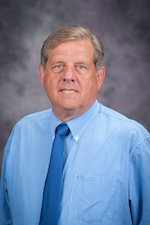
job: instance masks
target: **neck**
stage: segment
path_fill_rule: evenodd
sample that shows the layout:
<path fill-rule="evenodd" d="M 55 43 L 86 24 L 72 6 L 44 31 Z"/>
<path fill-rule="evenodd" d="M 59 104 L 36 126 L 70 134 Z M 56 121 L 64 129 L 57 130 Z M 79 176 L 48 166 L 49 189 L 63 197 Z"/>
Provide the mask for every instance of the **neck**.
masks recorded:
<path fill-rule="evenodd" d="M 79 107 L 79 109 L 74 109 L 76 110 L 72 109 L 68 110 L 69 109 L 64 110 L 63 108 L 63 110 L 59 110 L 57 111 L 52 107 L 54 115 L 60 120 L 63 122 L 66 122 L 80 116 L 86 112 L 91 108 L 95 101 L 93 102 L 92 103 L 92 104 L 87 107 L 85 107 L 84 111 L 82 108 L 82 111 Z"/>

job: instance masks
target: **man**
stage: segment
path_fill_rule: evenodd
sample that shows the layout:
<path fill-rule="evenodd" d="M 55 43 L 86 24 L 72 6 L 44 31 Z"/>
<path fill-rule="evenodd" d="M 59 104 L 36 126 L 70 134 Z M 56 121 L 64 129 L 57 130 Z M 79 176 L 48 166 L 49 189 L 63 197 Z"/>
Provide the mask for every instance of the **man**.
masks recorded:
<path fill-rule="evenodd" d="M 59 213 L 58 225 L 83 225 L 87 224 L 98 225 L 132 225 L 146 225 L 150 224 L 150 136 L 146 129 L 138 123 L 108 108 L 97 102 L 97 94 L 103 82 L 105 74 L 105 69 L 103 65 L 103 59 L 104 53 L 103 46 L 99 38 L 90 32 L 88 28 L 77 26 L 72 26 L 63 28 L 52 33 L 44 43 L 41 52 L 41 63 L 39 67 L 40 80 L 51 103 L 52 109 L 30 115 L 18 122 L 14 128 L 5 148 L 1 180 L 0 201 L 0 225 L 12 224 L 15 225 L 34 225 L 41 224 L 42 212 L 44 205 L 44 198 L 46 183 L 51 165 L 52 151 L 56 127 L 62 123 L 68 126 L 70 131 L 64 140 L 63 164 L 61 182 L 61 197 L 58 209 Z M 54 224 L 48 221 L 44 224 Z M 57 179 L 56 175 L 52 183 Z M 52 206 L 50 210 L 54 210 Z"/>

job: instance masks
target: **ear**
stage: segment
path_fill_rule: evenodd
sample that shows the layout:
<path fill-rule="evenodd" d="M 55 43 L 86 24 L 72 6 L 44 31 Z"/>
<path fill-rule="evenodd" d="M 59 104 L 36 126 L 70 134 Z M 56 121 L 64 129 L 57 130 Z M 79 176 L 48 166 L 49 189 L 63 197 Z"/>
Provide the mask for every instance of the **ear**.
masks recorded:
<path fill-rule="evenodd" d="M 105 76 L 105 68 L 103 65 L 98 72 L 97 76 L 96 74 L 97 79 L 98 89 L 98 91 L 103 83 Z"/>
<path fill-rule="evenodd" d="M 39 63 L 38 71 L 41 83 L 44 89 L 44 73 L 43 66 L 40 64 Z"/>

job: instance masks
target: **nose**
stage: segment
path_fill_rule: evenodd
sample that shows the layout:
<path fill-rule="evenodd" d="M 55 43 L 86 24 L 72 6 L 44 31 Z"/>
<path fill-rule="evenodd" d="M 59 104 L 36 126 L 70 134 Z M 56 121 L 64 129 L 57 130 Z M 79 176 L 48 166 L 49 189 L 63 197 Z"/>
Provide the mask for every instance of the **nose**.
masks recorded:
<path fill-rule="evenodd" d="M 63 81 L 68 82 L 75 82 L 76 81 L 76 77 L 74 67 L 75 66 L 70 65 L 66 66 L 63 76 L 63 79 L 62 77 Z"/>

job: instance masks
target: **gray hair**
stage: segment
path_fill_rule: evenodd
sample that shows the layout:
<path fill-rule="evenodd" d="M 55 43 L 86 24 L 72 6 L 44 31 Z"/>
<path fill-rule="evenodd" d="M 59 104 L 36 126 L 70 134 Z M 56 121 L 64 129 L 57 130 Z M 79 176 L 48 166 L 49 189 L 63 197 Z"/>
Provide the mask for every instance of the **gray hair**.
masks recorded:
<path fill-rule="evenodd" d="M 93 62 L 95 66 L 96 70 L 97 73 L 103 64 L 104 52 L 104 48 L 102 43 L 99 37 L 91 32 L 87 27 L 86 27 L 74 25 L 72 26 L 64 27 L 51 33 L 48 38 L 44 41 L 41 51 L 41 65 L 43 66 L 43 70 L 45 71 L 46 65 L 48 59 L 49 49 L 53 49 L 54 48 L 61 43 L 64 42 L 76 40 L 80 40 L 85 39 L 90 40 L 94 48 Z"/>

